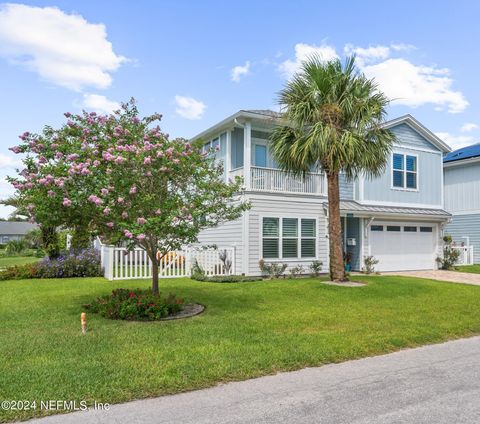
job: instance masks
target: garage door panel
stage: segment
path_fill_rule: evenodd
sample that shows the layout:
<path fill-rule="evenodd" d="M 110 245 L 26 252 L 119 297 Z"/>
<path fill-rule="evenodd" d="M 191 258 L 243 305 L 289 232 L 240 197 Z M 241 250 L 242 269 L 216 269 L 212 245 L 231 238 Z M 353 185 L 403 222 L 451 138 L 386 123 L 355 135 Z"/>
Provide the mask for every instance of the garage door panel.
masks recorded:
<path fill-rule="evenodd" d="M 375 226 L 383 226 L 383 231 L 374 231 L 370 230 L 370 239 L 371 255 L 380 261 L 376 267 L 380 271 L 392 271 L 411 270 L 432 269 L 435 267 L 436 247 L 436 228 L 435 224 L 417 223 L 412 223 L 384 222 L 376 221 Z M 428 226 L 433 228 L 433 232 L 420 232 L 420 226 Z M 387 231 L 387 226 L 400 226 L 400 231 Z M 404 231 L 404 226 L 417 228 L 417 232 L 409 231 Z"/>

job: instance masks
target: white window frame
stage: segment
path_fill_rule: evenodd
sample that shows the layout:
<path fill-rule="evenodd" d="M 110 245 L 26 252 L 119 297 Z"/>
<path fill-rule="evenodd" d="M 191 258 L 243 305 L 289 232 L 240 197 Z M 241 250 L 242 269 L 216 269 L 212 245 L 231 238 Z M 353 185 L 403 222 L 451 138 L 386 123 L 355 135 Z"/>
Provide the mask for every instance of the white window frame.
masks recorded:
<path fill-rule="evenodd" d="M 266 214 L 258 216 L 261 221 L 260 226 L 260 253 L 260 259 L 264 259 L 266 262 L 291 261 L 299 262 L 298 261 L 310 262 L 318 259 L 318 233 L 319 229 L 318 224 L 318 218 L 310 216 L 281 215 Z M 264 218 L 274 218 L 279 220 L 279 237 L 264 237 L 271 239 L 278 238 L 279 244 L 279 258 L 263 258 L 263 224 Z M 297 257 L 283 257 L 283 239 L 292 239 L 295 237 L 283 237 L 283 218 L 290 218 L 297 219 Z M 314 239 L 315 243 L 315 257 L 302 257 L 301 244 L 302 239 Z M 315 223 L 315 237 L 301 237 L 301 219 L 308 220 L 313 220 Z"/>
<path fill-rule="evenodd" d="M 419 192 L 419 158 L 418 154 L 412 153 L 407 153 L 398 151 L 394 151 L 391 155 L 391 189 L 394 190 L 406 191 Z M 404 168 L 403 170 L 394 169 L 394 155 L 399 155 L 403 156 L 403 160 Z M 412 173 L 416 174 L 416 188 L 407 188 L 407 173 Z M 395 171 L 403 173 L 403 187 L 399 187 L 394 185 L 394 173 Z M 407 156 L 414 157 L 416 161 L 416 171 L 407 171 L 407 164 L 406 160 Z"/>

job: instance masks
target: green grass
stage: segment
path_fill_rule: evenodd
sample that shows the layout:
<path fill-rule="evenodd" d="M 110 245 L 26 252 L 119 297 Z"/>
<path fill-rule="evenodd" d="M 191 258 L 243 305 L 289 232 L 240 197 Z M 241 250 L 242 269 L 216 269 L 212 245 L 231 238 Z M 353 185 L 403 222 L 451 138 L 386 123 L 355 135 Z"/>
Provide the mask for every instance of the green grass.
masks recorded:
<path fill-rule="evenodd" d="M 0 259 L 0 268 L 16 265 L 21 265 L 29 263 L 33 263 L 38 261 L 41 259 L 37 257 L 12 256 L 1 256 Z"/>
<path fill-rule="evenodd" d="M 212 386 L 216 383 L 244 379 L 289 370 L 358 358 L 480 333 L 480 287 L 395 276 L 360 277 L 370 284 L 361 288 L 347 288 L 323 285 L 312 279 L 288 280 L 234 284 L 213 284 L 181 279 L 161 280 L 162 293 L 173 292 L 206 305 L 206 311 L 201 315 L 184 320 L 150 323 L 111 321 L 87 312 L 89 331 L 84 337 L 80 331 L 80 316 L 83 304 L 118 287 L 148 287 L 149 281 L 108 282 L 103 279 L 30 280 L 2 282 L 0 301 L 0 399 L 38 399 L 84 400 L 112 403 Z M 26 419 L 34 416 L 34 411 L 1 411 L 0 420 Z"/>
<path fill-rule="evenodd" d="M 480 274 L 480 264 L 475 264 L 473 265 L 457 266 L 456 265 L 455 270 L 462 272 L 471 273 Z"/>

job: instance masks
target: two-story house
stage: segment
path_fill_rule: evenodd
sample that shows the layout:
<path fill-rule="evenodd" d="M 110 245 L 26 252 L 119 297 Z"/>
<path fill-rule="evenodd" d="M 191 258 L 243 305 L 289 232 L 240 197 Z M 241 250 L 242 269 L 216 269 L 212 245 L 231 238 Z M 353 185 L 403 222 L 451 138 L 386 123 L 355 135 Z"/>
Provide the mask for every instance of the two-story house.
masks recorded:
<path fill-rule="evenodd" d="M 235 272 L 250 275 L 259 274 L 259 260 L 283 262 L 290 266 L 303 265 L 306 271 L 313 260 L 321 260 L 324 265 L 324 270 L 328 269 L 328 204 L 326 179 L 321 170 L 307 174 L 304 178 L 295 177 L 279 169 L 271 154 L 269 146 L 269 133 L 278 121 L 279 114 L 266 110 L 241 110 L 202 132 L 193 138 L 205 140 L 205 148 L 216 147 L 218 159 L 224 162 L 224 176 L 227 181 L 238 174 L 244 178 L 243 198 L 253 205 L 240 219 L 203 231 L 198 240 L 203 244 L 222 246 L 235 246 Z M 360 177 L 353 182 L 341 177 L 341 207 L 344 247 L 350 259 L 352 270 L 361 270 L 365 256 L 373 256 L 380 261 L 375 268 L 382 271 L 433 269 L 437 266 L 435 260 L 440 250 L 442 230 L 450 215 L 443 210 L 443 181 L 442 162 L 443 154 L 451 150 L 446 144 L 411 116 L 407 115 L 385 123 L 385 127 L 395 133 L 397 142 L 388 160 L 388 164 L 382 176 L 372 179 Z"/>
<path fill-rule="evenodd" d="M 476 144 L 468 147 L 462 148 L 450 153 L 444 157 L 445 209 L 452 214 L 452 220 L 446 228 L 446 233 L 450 234 L 457 244 L 462 244 L 473 246 L 473 263 L 480 263 L 480 145 Z"/>

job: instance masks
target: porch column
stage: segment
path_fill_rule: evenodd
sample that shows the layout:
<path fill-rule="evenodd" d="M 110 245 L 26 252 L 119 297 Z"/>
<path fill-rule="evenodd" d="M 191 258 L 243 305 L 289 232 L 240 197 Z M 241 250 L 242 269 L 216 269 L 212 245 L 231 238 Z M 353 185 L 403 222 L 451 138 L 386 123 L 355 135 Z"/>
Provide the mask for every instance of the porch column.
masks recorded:
<path fill-rule="evenodd" d="M 243 166 L 244 174 L 244 181 L 245 187 L 248 191 L 251 187 L 251 122 L 246 120 L 244 127 L 244 162 Z"/>
<path fill-rule="evenodd" d="M 224 165 L 226 177 L 226 182 L 230 181 L 229 180 L 232 162 L 232 154 L 231 156 L 232 150 L 231 146 L 232 147 L 231 143 L 232 139 L 232 130 L 228 130 L 226 133 L 226 147 Z"/>

